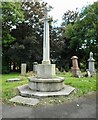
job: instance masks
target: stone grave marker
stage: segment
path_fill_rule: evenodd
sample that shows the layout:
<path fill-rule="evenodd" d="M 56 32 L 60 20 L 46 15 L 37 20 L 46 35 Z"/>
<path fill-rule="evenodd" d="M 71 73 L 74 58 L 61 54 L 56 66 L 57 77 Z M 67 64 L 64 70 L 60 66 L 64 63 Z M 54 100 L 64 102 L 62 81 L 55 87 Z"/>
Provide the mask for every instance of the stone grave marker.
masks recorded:
<path fill-rule="evenodd" d="M 78 57 L 76 56 L 74 56 L 70 59 L 72 59 L 72 64 L 71 71 L 72 69 L 72 74 L 74 77 L 78 77 L 78 74 L 80 70 L 78 66 L 78 60 L 77 62 Z"/>
<path fill-rule="evenodd" d="M 25 75 L 26 73 L 26 65 L 27 64 L 23 63 L 21 65 L 21 75 Z"/>
<path fill-rule="evenodd" d="M 91 73 L 96 73 L 95 66 L 94 64 L 95 60 L 93 57 L 93 53 L 91 51 L 90 54 L 90 58 L 88 60 L 88 69 L 90 72 Z"/>
<path fill-rule="evenodd" d="M 87 71 L 87 77 L 91 77 L 91 74 L 89 70 L 87 68 L 86 73 Z"/>
<path fill-rule="evenodd" d="M 37 67 L 38 63 L 36 62 L 34 62 L 33 65 L 33 72 L 37 73 Z"/>

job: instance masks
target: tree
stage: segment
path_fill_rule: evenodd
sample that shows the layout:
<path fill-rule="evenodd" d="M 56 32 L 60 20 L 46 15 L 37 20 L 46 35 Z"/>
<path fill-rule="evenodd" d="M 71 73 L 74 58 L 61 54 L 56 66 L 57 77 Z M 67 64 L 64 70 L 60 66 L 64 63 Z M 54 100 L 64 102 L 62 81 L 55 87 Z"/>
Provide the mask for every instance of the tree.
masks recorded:
<path fill-rule="evenodd" d="M 10 58 L 10 62 L 14 64 L 14 66 L 18 65 L 20 69 L 21 63 L 25 62 L 27 64 L 28 68 L 28 70 L 32 70 L 32 65 L 34 61 L 36 61 L 40 62 L 42 58 L 42 44 L 43 28 L 43 23 L 42 23 L 38 20 L 41 19 L 43 15 L 42 12 L 42 7 L 44 7 L 44 4 L 41 5 L 39 2 L 34 2 L 36 3 L 30 2 L 24 2 L 26 3 L 22 3 L 22 7 L 24 11 L 25 17 L 24 16 L 25 20 L 22 22 L 17 24 L 16 27 L 16 28 L 11 31 L 11 35 L 15 38 L 17 39 L 11 44 L 11 45 L 7 53 L 8 55 L 9 53 Z"/>
<path fill-rule="evenodd" d="M 2 8 L 2 42 L 3 46 L 6 46 L 9 42 L 9 44 L 15 39 L 11 36 L 10 32 L 13 28 L 18 23 L 22 21 L 23 21 L 24 15 L 23 16 L 23 11 L 21 7 L 21 3 L 7 2 L 2 2 L 1 6 Z"/>
<path fill-rule="evenodd" d="M 74 23 L 77 19 L 77 17 L 79 13 L 77 10 L 77 7 L 75 11 L 71 11 L 71 10 L 66 11 L 66 13 L 64 13 L 63 18 L 62 26 L 63 25 L 67 25 L 71 23 L 71 24 L 75 24 Z"/>
<path fill-rule="evenodd" d="M 2 62 L 3 60 L 2 65 L 2 67 L 4 72 L 8 72 L 7 68 L 8 70 L 9 68 L 9 56 L 7 54 L 8 48 L 9 48 L 11 43 L 15 40 L 15 38 L 11 36 L 11 32 L 14 26 L 18 24 L 17 23 L 21 22 L 22 20 L 23 22 L 24 15 L 23 11 L 21 7 L 21 3 L 9 2 L 3 2 L 1 3 L 2 13 Z"/>
<path fill-rule="evenodd" d="M 79 15 L 79 16 L 75 22 L 74 24 L 70 24 L 65 27 L 65 32 L 66 38 L 70 40 L 70 46 L 71 50 L 75 51 L 73 53 L 77 55 L 78 55 L 78 56 L 81 61 L 82 62 L 86 62 L 89 56 L 89 52 L 92 51 L 94 53 L 96 61 L 98 61 L 98 57 L 97 53 L 98 47 L 98 36 L 97 32 L 98 28 L 98 16 L 97 18 L 98 14 L 97 10 L 98 8 L 98 2 L 96 2 L 92 5 L 87 6 L 84 10 L 83 8 L 82 12 Z"/>
<path fill-rule="evenodd" d="M 73 48 L 70 47 L 70 43 L 71 39 L 67 37 L 66 38 L 65 32 L 68 30 L 64 29 L 68 26 L 71 27 L 76 21 L 78 16 L 78 12 L 76 8 L 76 11 L 69 11 L 71 10 L 66 11 L 66 14 L 65 12 L 63 16 L 63 20 L 61 25 L 62 26 L 58 28 L 58 33 L 57 33 L 59 37 L 59 42 L 62 42 L 62 47 L 61 45 L 62 48 L 60 52 L 59 63 L 60 67 L 64 67 L 62 68 L 65 69 L 67 72 L 69 69 L 70 63 L 71 65 L 70 59 L 74 53 L 73 52 Z"/>
<path fill-rule="evenodd" d="M 29 63 L 31 60 L 31 62 L 36 59 L 35 56 L 35 50 L 38 43 L 37 42 L 34 29 L 32 29 L 32 27 L 25 23 L 20 23 L 22 24 L 18 24 L 16 27 L 16 29 L 12 30 L 12 33 L 11 33 L 16 39 L 10 47 L 8 51 L 8 55 L 9 53 L 11 63 L 13 63 L 16 67 L 16 65 L 20 67 L 21 65 L 21 63 Z M 32 63 L 31 64 L 32 66 Z"/>

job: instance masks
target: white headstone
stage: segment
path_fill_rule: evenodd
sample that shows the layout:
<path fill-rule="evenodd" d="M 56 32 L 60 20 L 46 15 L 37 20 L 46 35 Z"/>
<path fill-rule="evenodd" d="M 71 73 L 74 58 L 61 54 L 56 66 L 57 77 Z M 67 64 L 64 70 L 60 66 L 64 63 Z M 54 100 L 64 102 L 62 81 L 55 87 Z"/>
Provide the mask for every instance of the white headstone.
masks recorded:
<path fill-rule="evenodd" d="M 21 65 L 21 75 L 25 75 L 26 73 L 26 64 L 24 63 L 22 64 Z"/>
<path fill-rule="evenodd" d="M 91 74 L 89 70 L 87 68 L 87 76 L 90 77 L 91 77 Z"/>
<path fill-rule="evenodd" d="M 33 71 L 36 72 L 37 72 L 37 68 L 38 64 L 39 63 L 35 62 L 33 64 Z"/>

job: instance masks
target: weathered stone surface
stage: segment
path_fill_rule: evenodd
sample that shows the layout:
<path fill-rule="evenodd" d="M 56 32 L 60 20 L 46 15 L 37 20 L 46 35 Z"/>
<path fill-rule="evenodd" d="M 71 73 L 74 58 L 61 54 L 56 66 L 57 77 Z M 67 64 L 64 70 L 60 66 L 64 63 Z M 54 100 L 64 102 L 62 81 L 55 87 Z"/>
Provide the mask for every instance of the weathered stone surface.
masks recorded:
<path fill-rule="evenodd" d="M 40 102 L 39 101 L 39 100 L 35 98 L 27 98 L 20 96 L 16 96 L 8 101 L 16 103 L 18 103 L 26 105 L 35 105 Z"/>
<path fill-rule="evenodd" d="M 19 91 L 21 96 L 26 96 L 30 97 L 33 96 L 38 97 L 42 97 L 55 96 L 67 96 L 73 91 L 74 91 L 75 88 L 71 87 L 67 85 L 65 85 L 63 89 L 59 91 L 53 92 L 42 92 L 34 91 L 29 89 L 28 85 L 22 85 L 24 86 L 20 86 L 17 88 Z"/>
<path fill-rule="evenodd" d="M 42 78 L 51 78 L 56 76 L 55 73 L 55 64 L 38 64 L 37 69 L 37 77 Z"/>
<path fill-rule="evenodd" d="M 48 20 L 49 22 L 49 17 L 48 13 L 50 8 L 46 6 L 45 6 L 43 14 L 44 14 L 43 20 L 44 22 L 44 28 L 43 41 L 43 59 L 42 64 L 50 64 L 50 45 L 49 32 L 49 25 Z"/>
<path fill-rule="evenodd" d="M 9 78 L 11 79 L 7 79 L 6 82 L 13 82 L 20 81 L 20 79 L 18 78 Z"/>
<path fill-rule="evenodd" d="M 90 58 L 88 60 L 89 64 L 88 62 L 88 69 L 90 72 L 91 73 L 96 73 L 95 67 L 94 63 L 95 61 L 93 57 L 93 53 L 91 51 L 90 54 Z"/>
<path fill-rule="evenodd" d="M 29 85 L 28 83 L 29 88 L 35 91 L 40 91 L 49 92 L 61 90 L 63 87 L 64 89 L 64 78 L 62 77 L 51 78 L 47 79 L 45 77 L 45 79 L 33 77 L 29 77 L 28 80 L 29 78 Z"/>
<path fill-rule="evenodd" d="M 78 77 L 77 72 L 81 70 L 79 69 L 78 64 L 78 60 L 77 62 L 78 57 L 76 56 L 74 56 L 70 59 L 72 59 L 72 64 L 71 71 L 72 69 L 72 74 L 74 77 Z"/>
<path fill-rule="evenodd" d="M 31 76 L 33 77 L 28 77 L 30 83 L 31 82 L 41 82 L 39 83 L 43 82 L 47 83 L 51 82 L 49 83 L 54 82 L 52 83 L 59 82 L 57 83 L 64 81 L 64 78 L 62 77 L 57 77 L 57 76 L 54 78 L 42 78 L 44 79 L 35 77 Z"/>
<path fill-rule="evenodd" d="M 37 67 L 38 63 L 36 62 L 34 62 L 33 65 L 33 72 L 36 72 L 37 74 Z"/>
<path fill-rule="evenodd" d="M 26 64 L 24 63 L 22 64 L 21 65 L 21 75 L 25 75 L 26 73 Z"/>
<path fill-rule="evenodd" d="M 91 77 L 91 74 L 89 70 L 87 68 L 87 77 Z"/>

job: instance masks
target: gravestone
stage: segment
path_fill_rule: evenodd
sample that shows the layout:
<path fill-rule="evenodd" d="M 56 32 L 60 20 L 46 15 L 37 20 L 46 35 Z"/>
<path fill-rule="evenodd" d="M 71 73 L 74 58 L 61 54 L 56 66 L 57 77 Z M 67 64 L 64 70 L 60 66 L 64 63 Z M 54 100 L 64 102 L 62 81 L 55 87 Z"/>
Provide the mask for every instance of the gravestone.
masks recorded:
<path fill-rule="evenodd" d="M 86 73 L 87 71 L 87 77 L 91 77 L 91 74 L 89 70 L 87 68 Z"/>
<path fill-rule="evenodd" d="M 74 56 L 70 59 L 72 59 L 72 64 L 71 71 L 72 69 L 72 74 L 74 77 L 78 77 L 78 74 L 80 70 L 78 66 L 78 60 L 77 62 L 78 57 L 76 56 Z"/>
<path fill-rule="evenodd" d="M 34 62 L 33 65 L 33 72 L 37 73 L 37 67 L 38 63 L 36 62 Z"/>
<path fill-rule="evenodd" d="M 96 73 L 95 66 L 94 64 L 95 60 L 93 57 L 93 53 L 91 51 L 90 54 L 90 58 L 88 60 L 88 69 L 90 72 L 91 73 Z"/>
<path fill-rule="evenodd" d="M 27 64 L 23 63 L 21 65 L 21 75 L 25 75 L 26 73 L 26 65 Z"/>

